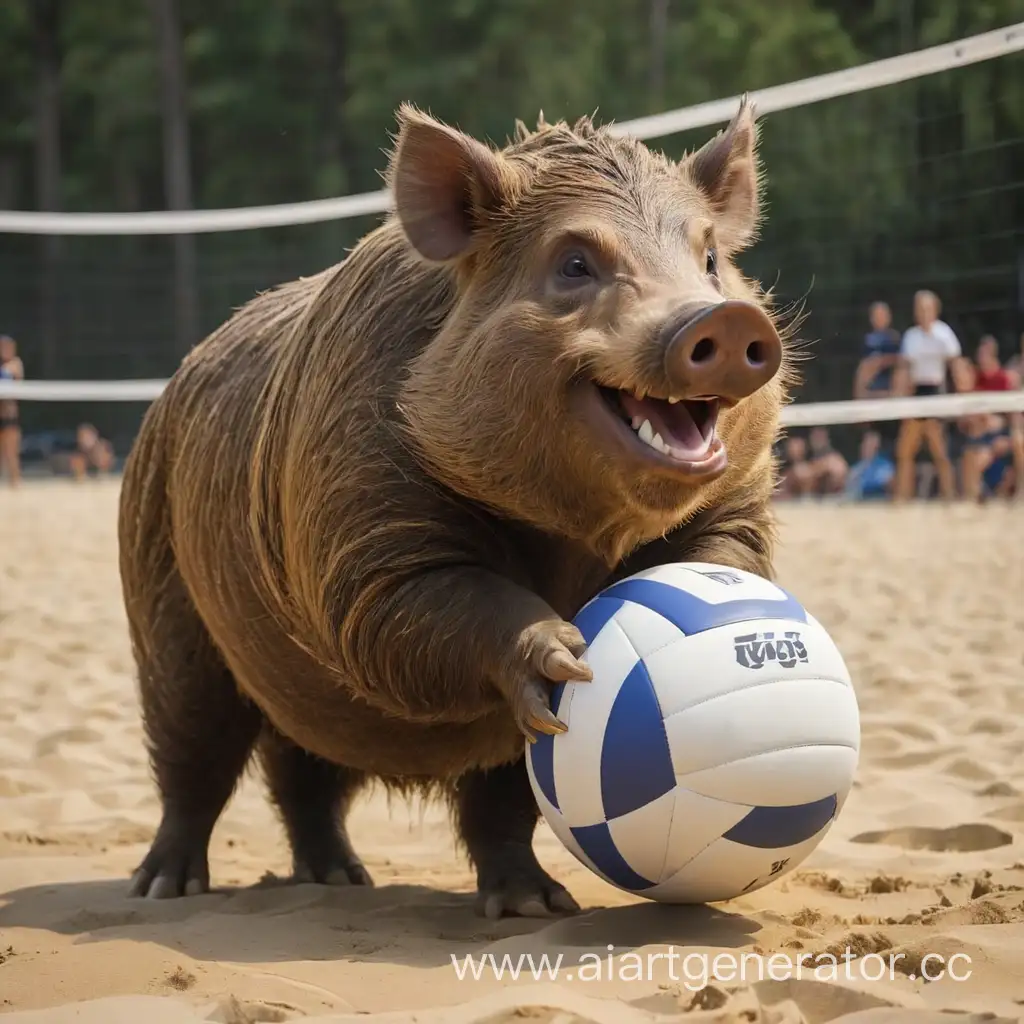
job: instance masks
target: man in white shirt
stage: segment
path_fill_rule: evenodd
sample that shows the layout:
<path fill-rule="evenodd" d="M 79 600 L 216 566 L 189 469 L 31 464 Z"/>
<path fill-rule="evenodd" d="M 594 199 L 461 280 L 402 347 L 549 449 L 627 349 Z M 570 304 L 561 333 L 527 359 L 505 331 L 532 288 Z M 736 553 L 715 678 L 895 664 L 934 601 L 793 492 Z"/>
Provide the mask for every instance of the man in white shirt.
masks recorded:
<path fill-rule="evenodd" d="M 901 358 L 913 396 L 934 395 L 945 392 L 947 372 L 952 364 L 961 359 L 962 349 L 956 334 L 939 316 L 941 305 L 937 296 L 931 291 L 918 291 L 914 298 L 915 325 L 905 332 L 901 347 Z M 912 497 L 915 480 L 915 461 L 922 442 L 926 442 L 935 467 L 942 496 L 949 501 L 955 497 L 955 474 L 948 453 L 943 422 L 936 419 L 915 419 L 902 422 L 897 441 L 897 465 L 895 497 L 904 500 Z"/>

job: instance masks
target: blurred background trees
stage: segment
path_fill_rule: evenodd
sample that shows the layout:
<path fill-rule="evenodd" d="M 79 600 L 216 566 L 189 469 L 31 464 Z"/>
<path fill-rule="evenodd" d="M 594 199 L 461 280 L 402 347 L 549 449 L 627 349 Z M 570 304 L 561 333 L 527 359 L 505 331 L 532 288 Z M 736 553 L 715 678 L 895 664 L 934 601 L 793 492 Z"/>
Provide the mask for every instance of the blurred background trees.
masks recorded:
<path fill-rule="evenodd" d="M 409 99 L 477 136 L 504 141 L 517 118 L 597 116 L 621 120 L 819 74 L 1010 24 L 1022 16 L 1021 0 L 592 0 L 584 4 L 528 0 L 85 0 L 6 0 L 0 6 L 0 208 L 109 211 L 254 205 L 311 199 L 378 189 L 396 105 Z M 943 295 L 949 319 L 968 341 L 989 330 L 1009 344 L 1023 328 L 1019 281 L 1024 271 L 1024 60 L 1019 55 L 769 116 L 764 121 L 763 151 L 768 173 L 769 218 L 761 241 L 743 265 L 775 286 L 781 301 L 806 301 L 805 336 L 815 341 L 804 398 L 847 398 L 869 301 L 887 298 L 905 327 L 914 288 L 930 286 Z M 33 377 L 98 378 L 169 375 L 186 348 L 258 290 L 336 261 L 376 220 L 364 218 L 321 225 L 186 237 L 58 238 L 0 235 L 0 330 L 18 338 Z M 674 157 L 701 144 L 717 127 L 651 142 Z M 105 409 L 119 433 L 138 418 L 134 409 Z"/>

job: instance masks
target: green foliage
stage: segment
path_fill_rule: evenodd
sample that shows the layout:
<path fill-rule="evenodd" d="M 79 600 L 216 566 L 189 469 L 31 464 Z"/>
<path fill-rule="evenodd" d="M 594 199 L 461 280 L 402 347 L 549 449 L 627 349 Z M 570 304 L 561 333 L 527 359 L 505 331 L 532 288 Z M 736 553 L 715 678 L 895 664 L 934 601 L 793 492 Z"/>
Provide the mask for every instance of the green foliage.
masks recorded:
<path fill-rule="evenodd" d="M 596 112 L 601 120 L 624 119 L 795 80 L 1012 23 L 1022 16 L 1019 0 L 670 0 L 663 37 L 652 38 L 652 0 L 279 0 L 179 0 L 186 64 L 195 202 L 200 208 L 286 202 L 377 189 L 398 103 L 409 99 L 476 135 L 502 143 L 518 117 L 532 124 L 541 108 L 549 120 Z M 805 296 L 811 314 L 805 332 L 821 342 L 808 385 L 818 396 L 845 397 L 868 303 L 876 297 L 890 299 L 902 326 L 913 289 L 928 284 L 946 295 L 950 319 L 969 336 L 986 328 L 1009 337 L 1023 327 L 1014 309 L 1017 267 L 1024 244 L 1024 82 L 1020 58 L 1011 57 L 909 83 L 767 116 L 763 134 L 770 216 L 762 241 L 745 262 L 790 301 Z M 149 5 L 141 0 L 61 0 L 62 206 L 68 210 L 158 209 L 164 204 L 158 58 Z M 62 306 L 77 347 L 66 356 L 66 372 L 90 376 L 170 373 L 170 242 L 166 239 L 70 239 L 62 252 Z M 204 327 L 212 327 L 257 290 L 332 262 L 374 222 L 368 220 L 198 239 Z M 32 0 L 3 0 L 0 11 L 0 206 L 35 207 L 35 109 L 36 96 Z M 35 242 L 0 236 L 0 320 L 22 335 L 30 363 L 38 311 L 34 309 Z M 653 142 L 674 157 L 706 140 L 710 128 Z M 657 53 L 665 54 L 662 75 L 651 76 Z"/>
<path fill-rule="evenodd" d="M 0 4 L 0 113 L 0 205 L 12 205 L 25 195 L 30 175 L 24 156 L 30 149 L 34 138 L 33 111 L 33 65 L 30 28 L 27 8 L 19 3 Z"/>

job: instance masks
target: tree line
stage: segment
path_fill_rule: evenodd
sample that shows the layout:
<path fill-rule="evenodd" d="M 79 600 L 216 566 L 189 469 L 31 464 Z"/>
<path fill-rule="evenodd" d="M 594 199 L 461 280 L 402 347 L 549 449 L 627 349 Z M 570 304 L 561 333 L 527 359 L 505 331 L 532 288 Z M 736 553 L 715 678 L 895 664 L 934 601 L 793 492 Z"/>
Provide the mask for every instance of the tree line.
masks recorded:
<path fill-rule="evenodd" d="M 590 0 L 585 4 L 554 4 L 541 0 L 237 0 L 5 0 L 0 9 L 0 209 L 119 211 L 255 205 L 317 198 L 378 189 L 396 106 L 408 99 L 477 136 L 503 142 L 515 122 L 596 112 L 600 120 L 622 120 L 818 74 L 1004 26 L 1020 18 L 1021 0 L 677 0 Z M 805 302 L 816 359 L 807 367 L 809 397 L 847 397 L 868 301 L 886 298 L 904 323 L 914 288 L 933 287 L 965 339 L 989 330 L 1009 340 L 1022 329 L 1018 280 L 1024 273 L 1024 60 L 1009 57 L 766 117 L 762 134 L 770 207 L 762 239 L 744 266 L 775 286 L 781 302 Z M 375 221 L 364 218 L 316 226 L 177 238 L 46 238 L 0 235 L 0 330 L 18 337 L 35 377 L 166 376 L 186 349 L 255 291 L 337 260 Z M 714 127 L 651 142 L 675 158 L 702 142 Z"/>

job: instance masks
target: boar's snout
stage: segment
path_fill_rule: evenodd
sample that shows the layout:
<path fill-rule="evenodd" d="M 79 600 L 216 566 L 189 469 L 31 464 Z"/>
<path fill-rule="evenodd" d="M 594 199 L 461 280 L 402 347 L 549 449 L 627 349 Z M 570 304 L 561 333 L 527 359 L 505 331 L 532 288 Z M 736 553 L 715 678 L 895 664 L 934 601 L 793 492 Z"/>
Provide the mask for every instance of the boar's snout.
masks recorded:
<path fill-rule="evenodd" d="M 730 300 L 707 306 L 689 306 L 679 311 L 664 330 L 666 372 L 673 385 L 673 393 L 694 397 L 718 397 L 729 403 L 735 403 L 755 393 L 776 375 L 782 363 L 782 343 L 768 315 L 757 305 L 745 301 Z"/>

